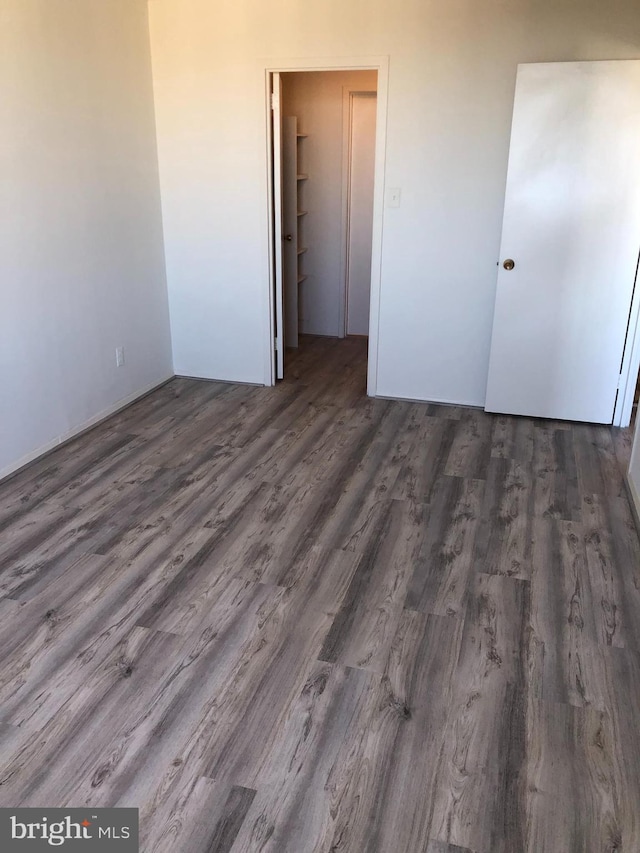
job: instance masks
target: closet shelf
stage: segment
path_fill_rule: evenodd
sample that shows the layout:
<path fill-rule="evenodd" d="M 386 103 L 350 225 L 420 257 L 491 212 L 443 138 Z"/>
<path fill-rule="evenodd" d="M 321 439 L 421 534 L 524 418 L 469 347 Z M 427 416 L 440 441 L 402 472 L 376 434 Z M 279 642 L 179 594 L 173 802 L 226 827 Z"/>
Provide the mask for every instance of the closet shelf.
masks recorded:
<path fill-rule="evenodd" d="M 294 255 L 286 258 L 286 273 L 284 277 L 284 328 L 285 346 L 297 348 L 301 317 L 300 286 L 308 277 L 313 280 L 313 276 L 303 271 L 304 263 L 303 257 L 308 252 L 305 226 L 310 224 L 310 220 L 302 219 L 309 213 L 313 219 L 313 208 L 304 197 L 305 193 L 311 189 L 311 185 L 303 185 L 309 178 L 304 160 L 304 156 L 307 151 L 306 146 L 299 143 L 308 136 L 299 129 L 297 116 L 288 116 L 283 118 L 282 130 L 283 172 L 283 228 L 289 233 L 291 242 L 289 251 Z M 303 208 L 311 207 L 311 212 Z"/>

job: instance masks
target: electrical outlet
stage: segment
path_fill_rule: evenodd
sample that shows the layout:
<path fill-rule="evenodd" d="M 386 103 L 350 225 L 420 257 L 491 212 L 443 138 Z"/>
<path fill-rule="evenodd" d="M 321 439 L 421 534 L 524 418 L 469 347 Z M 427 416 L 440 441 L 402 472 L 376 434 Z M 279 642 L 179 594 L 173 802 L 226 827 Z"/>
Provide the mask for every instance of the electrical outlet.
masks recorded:
<path fill-rule="evenodd" d="M 122 367 L 125 361 L 124 354 L 124 347 L 116 347 L 116 367 Z"/>

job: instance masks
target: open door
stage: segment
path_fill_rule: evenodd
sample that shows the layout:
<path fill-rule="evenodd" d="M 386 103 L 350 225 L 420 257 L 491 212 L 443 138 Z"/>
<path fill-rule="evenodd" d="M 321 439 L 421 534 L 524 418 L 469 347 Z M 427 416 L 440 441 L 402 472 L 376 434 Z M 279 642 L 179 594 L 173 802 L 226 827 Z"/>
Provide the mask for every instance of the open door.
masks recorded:
<path fill-rule="evenodd" d="M 282 91 L 282 81 L 279 73 L 275 71 L 272 75 L 271 106 L 272 114 L 272 135 L 273 193 L 273 208 L 274 214 L 273 233 L 274 237 L 275 291 L 274 297 L 275 311 L 275 327 L 274 334 L 276 357 L 276 379 L 282 379 L 284 375 L 284 285 L 283 256 L 283 193 L 282 170 L 282 118 L 281 113 Z"/>
<path fill-rule="evenodd" d="M 548 63 L 521 65 L 518 70 L 486 403 L 486 411 L 612 424 L 633 293 L 640 241 L 640 60 L 622 61 Z"/>
<path fill-rule="evenodd" d="M 275 267 L 275 327 L 276 379 L 283 379 L 284 370 L 285 347 L 298 347 L 298 265 L 297 184 L 299 177 L 297 173 L 297 121 L 295 117 L 282 117 L 282 77 L 276 71 L 272 76 L 272 133 L 273 147 L 272 156 L 273 170 L 274 250 L 273 254 Z"/>
<path fill-rule="evenodd" d="M 350 94 L 350 128 L 349 151 L 346 307 L 346 335 L 366 336 L 369 332 L 370 294 L 371 286 L 371 267 L 375 162 L 377 96 L 375 92 L 356 92 Z"/>
<path fill-rule="evenodd" d="M 297 149 L 298 143 L 297 118 L 289 116 L 282 119 L 282 151 L 281 155 L 282 175 L 283 269 L 284 295 L 284 314 L 285 348 L 298 348 L 298 341 L 299 308 L 298 303 L 298 253 L 300 249 L 298 237 L 298 166 Z"/>

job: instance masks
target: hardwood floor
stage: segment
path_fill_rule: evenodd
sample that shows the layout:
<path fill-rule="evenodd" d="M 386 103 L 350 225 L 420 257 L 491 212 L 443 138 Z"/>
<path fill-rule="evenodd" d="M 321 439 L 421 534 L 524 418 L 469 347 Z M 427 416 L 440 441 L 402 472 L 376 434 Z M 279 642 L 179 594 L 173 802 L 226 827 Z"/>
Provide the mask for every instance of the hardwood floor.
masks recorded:
<path fill-rule="evenodd" d="M 306 339 L 277 388 L 260 388 L 177 379 L 0 486 L 0 806 L 139 806 L 144 853 L 215 853 L 261 851 L 300 853 L 639 853 L 640 844 L 640 550 L 618 458 L 628 452 L 628 435 L 608 428 L 489 415 L 477 410 L 368 399 L 364 394 L 365 342 Z"/>

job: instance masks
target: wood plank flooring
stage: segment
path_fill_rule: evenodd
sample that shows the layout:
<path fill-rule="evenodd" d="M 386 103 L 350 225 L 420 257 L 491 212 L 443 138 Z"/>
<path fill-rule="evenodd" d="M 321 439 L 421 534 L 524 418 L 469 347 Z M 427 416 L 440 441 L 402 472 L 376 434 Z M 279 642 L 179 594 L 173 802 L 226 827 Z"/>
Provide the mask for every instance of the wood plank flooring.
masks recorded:
<path fill-rule="evenodd" d="M 261 388 L 177 379 L 0 486 L 0 806 L 138 806 L 144 853 L 587 853 L 640 852 L 640 546 L 625 491 L 621 461 L 628 452 L 629 435 L 609 428 L 496 416 L 469 409 L 367 399 L 365 395 L 366 342 L 305 338 L 278 387 Z"/>

